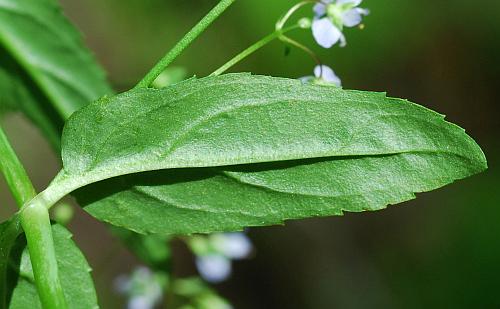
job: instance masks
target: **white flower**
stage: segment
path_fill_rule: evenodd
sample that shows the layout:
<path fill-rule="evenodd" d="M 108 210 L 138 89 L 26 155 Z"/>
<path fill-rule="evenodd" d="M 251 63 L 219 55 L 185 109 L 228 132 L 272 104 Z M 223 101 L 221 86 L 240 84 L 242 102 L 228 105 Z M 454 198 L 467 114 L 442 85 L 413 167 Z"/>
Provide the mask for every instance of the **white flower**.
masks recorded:
<path fill-rule="evenodd" d="M 209 255 L 196 256 L 196 264 L 198 271 L 203 278 L 207 281 L 213 283 L 217 283 L 221 282 L 225 280 L 230 276 L 232 269 L 231 261 L 224 256 L 217 254 L 207 254 Z"/>
<path fill-rule="evenodd" d="M 314 72 L 316 78 L 321 80 L 322 81 L 333 84 L 339 87 L 341 87 L 341 81 L 340 79 L 331 68 L 325 65 L 321 65 L 320 67 L 319 65 L 315 67 Z"/>
<path fill-rule="evenodd" d="M 314 76 L 309 76 L 298 78 L 304 83 L 310 83 L 326 85 L 334 85 L 338 87 L 342 86 L 340 79 L 331 68 L 325 65 L 317 65 L 314 69 Z"/>
<path fill-rule="evenodd" d="M 340 46 L 342 47 L 346 45 L 345 37 L 342 33 L 338 28 L 334 26 L 328 17 L 323 18 L 314 20 L 312 25 L 312 29 L 313 35 L 317 43 L 321 46 L 325 48 L 329 48 L 336 44 L 340 39 Z"/>
<path fill-rule="evenodd" d="M 315 16 L 312 25 L 313 36 L 319 45 L 325 48 L 330 48 L 338 42 L 340 41 L 340 46 L 342 47 L 346 45 L 346 41 L 342 31 L 344 26 L 347 27 L 353 27 L 358 25 L 361 23 L 363 15 L 368 15 L 370 11 L 357 7 L 361 4 L 362 0 L 324 0 L 321 2 L 316 4 L 313 9 Z"/>

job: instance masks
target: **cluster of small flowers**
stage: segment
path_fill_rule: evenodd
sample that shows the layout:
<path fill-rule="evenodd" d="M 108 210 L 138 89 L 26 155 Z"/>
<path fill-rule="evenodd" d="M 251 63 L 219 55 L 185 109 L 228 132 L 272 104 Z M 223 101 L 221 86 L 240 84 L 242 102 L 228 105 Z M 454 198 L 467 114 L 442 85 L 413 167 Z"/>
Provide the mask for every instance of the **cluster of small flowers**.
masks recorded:
<path fill-rule="evenodd" d="M 153 309 L 161 302 L 163 294 L 163 289 L 162 287 L 165 283 L 163 278 L 154 274 L 151 270 L 145 267 L 138 267 L 133 271 L 131 275 L 122 275 L 116 278 L 115 285 L 116 290 L 122 294 L 127 296 L 128 300 L 127 305 L 127 309 Z"/>
<path fill-rule="evenodd" d="M 330 48 L 339 43 L 340 47 L 346 46 L 346 40 L 343 31 L 343 27 L 354 27 L 361 24 L 363 16 L 369 15 L 369 10 L 357 7 L 361 4 L 362 0 L 322 0 L 313 7 L 314 16 L 311 28 L 315 41 L 321 46 L 325 48 Z M 310 76 L 300 79 L 304 82 L 310 82 L 318 84 L 332 84 L 341 87 L 341 82 L 339 78 L 332 69 L 324 65 L 318 66 L 314 70 L 314 76 Z"/>
<path fill-rule="evenodd" d="M 189 244 L 196 257 L 196 266 L 202 278 L 209 282 L 214 283 L 222 282 L 228 278 L 232 271 L 232 260 L 240 260 L 248 257 L 251 253 L 253 249 L 252 243 L 245 233 L 219 233 L 206 236 L 198 236 L 190 239 Z"/>
<path fill-rule="evenodd" d="M 163 295 L 164 291 L 169 291 L 168 297 L 175 297 L 182 300 L 182 308 L 186 309 L 191 308 L 203 308 L 234 309 L 225 299 L 220 296 L 205 282 L 197 277 L 177 278 L 173 277 L 169 277 L 162 271 L 155 271 L 143 266 L 139 266 L 133 270 L 131 274 L 118 276 L 115 280 L 115 290 L 127 298 L 126 309 L 150 309 L 159 308 L 163 300 Z"/>

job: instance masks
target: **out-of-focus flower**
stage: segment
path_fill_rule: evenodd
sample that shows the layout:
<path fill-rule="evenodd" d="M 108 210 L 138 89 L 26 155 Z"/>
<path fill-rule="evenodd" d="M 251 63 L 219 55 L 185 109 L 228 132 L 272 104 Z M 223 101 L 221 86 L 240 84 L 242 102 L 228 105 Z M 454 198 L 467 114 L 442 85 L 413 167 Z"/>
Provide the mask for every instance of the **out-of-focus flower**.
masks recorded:
<path fill-rule="evenodd" d="M 224 256 L 219 254 L 210 254 L 196 257 L 196 266 L 202 278 L 209 282 L 214 283 L 218 283 L 226 280 L 230 276 L 232 269 L 231 260 Z"/>
<path fill-rule="evenodd" d="M 116 278 L 115 285 L 117 291 L 127 296 L 128 298 L 127 309 L 152 309 L 161 302 L 163 293 L 162 283 L 164 284 L 163 280 L 150 271 L 147 267 L 140 267 L 135 269 L 131 275 L 123 275 Z"/>
<path fill-rule="evenodd" d="M 304 83 L 311 83 L 323 85 L 334 85 L 338 87 L 342 86 L 340 79 L 331 68 L 325 65 L 317 65 L 314 69 L 314 76 L 306 76 L 299 79 Z"/>
<path fill-rule="evenodd" d="M 340 46 L 342 47 L 346 45 L 346 39 L 342 32 L 344 27 L 353 27 L 360 24 L 363 16 L 369 14 L 369 10 L 357 7 L 361 4 L 362 0 L 323 0 L 315 5 L 313 9 L 315 16 L 312 25 L 313 36 L 319 45 L 325 48 L 330 48 L 338 42 L 340 41 Z"/>
<path fill-rule="evenodd" d="M 223 255 L 231 259 L 237 260 L 247 258 L 250 254 L 253 248 L 250 240 L 246 234 L 242 233 L 226 233 L 222 234 L 215 234 L 210 236 L 213 247 L 219 252 Z"/>
<path fill-rule="evenodd" d="M 231 275 L 232 267 L 232 260 L 240 260 L 248 257 L 253 250 L 252 243 L 245 233 L 219 233 L 210 235 L 206 237 L 199 236 L 190 238 L 188 243 L 196 256 L 196 266 L 202 278 L 209 282 L 216 283 L 224 281 Z"/>

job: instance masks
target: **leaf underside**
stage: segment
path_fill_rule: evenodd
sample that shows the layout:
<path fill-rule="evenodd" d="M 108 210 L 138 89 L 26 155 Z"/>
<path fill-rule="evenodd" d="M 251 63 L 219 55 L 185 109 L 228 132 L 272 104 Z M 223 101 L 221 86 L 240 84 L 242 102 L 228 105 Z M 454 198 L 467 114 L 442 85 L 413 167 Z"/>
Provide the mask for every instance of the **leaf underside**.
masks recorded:
<path fill-rule="evenodd" d="M 461 128 L 445 121 L 443 116 L 405 100 L 388 98 L 382 93 L 343 90 L 332 87 L 305 85 L 295 80 L 238 74 L 230 74 L 225 76 L 190 80 L 161 90 L 145 89 L 133 90 L 115 97 L 102 99 L 74 114 L 66 125 L 63 135 L 63 152 L 64 172 L 61 178 L 86 184 L 101 180 L 76 192 L 77 198 L 89 213 L 101 220 L 142 233 L 186 234 L 204 232 L 239 230 L 245 227 L 280 223 L 285 220 L 319 216 L 339 215 L 346 211 L 376 210 L 414 198 L 414 193 L 432 190 L 486 169 L 485 157 L 480 148 Z"/>
<path fill-rule="evenodd" d="M 351 158 L 316 159 L 288 162 L 255 164 L 248 166 L 236 166 L 229 169 L 216 168 L 180 169 L 157 171 L 119 177 L 86 187 L 76 192 L 78 200 L 90 214 L 104 221 L 142 233 L 190 234 L 240 230 L 248 226 L 259 226 L 279 224 L 288 219 L 342 215 L 344 211 L 354 212 L 380 210 L 389 205 L 403 202 L 415 198 L 414 193 L 429 191 L 450 183 L 468 173 L 475 173 L 461 158 L 408 153 L 399 155 Z M 442 160 L 450 160 L 450 164 L 443 164 Z"/>
<path fill-rule="evenodd" d="M 91 269 L 82 253 L 71 239 L 72 235 L 67 229 L 60 225 L 54 224 L 52 229 L 60 278 L 67 303 L 69 308 L 98 308 L 97 298 L 90 273 Z M 13 282 L 9 295 L 8 309 L 42 308 L 37 292 L 35 284 L 28 250 L 26 244 L 26 240 L 24 235 L 17 239 L 16 244 L 10 256 L 10 262 L 11 270 L 14 274 L 10 281 Z"/>

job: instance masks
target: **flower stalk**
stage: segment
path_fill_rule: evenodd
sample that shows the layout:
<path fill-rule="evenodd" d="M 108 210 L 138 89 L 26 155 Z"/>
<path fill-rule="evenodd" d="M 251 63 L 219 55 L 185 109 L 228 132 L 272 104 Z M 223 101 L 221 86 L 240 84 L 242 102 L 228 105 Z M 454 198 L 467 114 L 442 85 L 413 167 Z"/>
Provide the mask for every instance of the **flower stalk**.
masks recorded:
<path fill-rule="evenodd" d="M 146 75 L 134 88 L 144 88 L 149 87 L 162 72 L 202 33 L 231 5 L 237 0 L 222 0 L 197 24 L 162 58 Z"/>
<path fill-rule="evenodd" d="M 217 76 L 222 74 L 235 65 L 247 57 L 260 49 L 266 45 L 274 40 L 279 38 L 286 33 L 290 31 L 301 27 L 298 25 L 294 25 L 287 28 L 277 30 L 266 36 L 249 47 L 241 52 L 219 68 L 209 75 L 212 76 Z"/>

